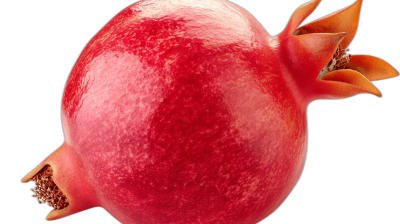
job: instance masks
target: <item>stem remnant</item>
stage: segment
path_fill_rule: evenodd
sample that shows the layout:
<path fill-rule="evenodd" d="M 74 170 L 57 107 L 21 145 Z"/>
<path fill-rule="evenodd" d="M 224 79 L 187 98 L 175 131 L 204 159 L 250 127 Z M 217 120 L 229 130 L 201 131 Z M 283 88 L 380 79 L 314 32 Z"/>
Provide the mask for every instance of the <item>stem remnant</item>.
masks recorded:
<path fill-rule="evenodd" d="M 31 190 L 36 194 L 32 197 L 37 197 L 40 204 L 47 202 L 50 206 L 55 208 L 57 210 L 61 210 L 69 205 L 68 199 L 66 197 L 63 193 L 53 181 L 53 171 L 49 165 L 46 165 L 42 170 L 31 179 L 36 182 L 36 188 Z"/>

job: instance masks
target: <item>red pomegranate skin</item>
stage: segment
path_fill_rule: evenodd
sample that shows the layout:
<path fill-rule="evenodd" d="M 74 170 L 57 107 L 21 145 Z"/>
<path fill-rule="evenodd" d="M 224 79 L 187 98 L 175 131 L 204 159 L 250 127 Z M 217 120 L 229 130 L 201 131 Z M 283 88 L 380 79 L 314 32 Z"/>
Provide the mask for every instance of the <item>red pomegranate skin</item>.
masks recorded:
<path fill-rule="evenodd" d="M 364 92 L 380 95 L 379 91 L 362 75 L 354 70 L 342 70 L 329 73 L 321 79 L 317 79 L 319 73 L 332 57 L 341 42 L 347 47 L 355 33 L 361 1 L 357 1 L 348 11 L 355 20 L 345 30 L 297 36 L 291 35 L 302 21 L 313 11 L 320 1 L 316 0 L 298 9 L 283 33 L 272 38 L 248 12 L 232 3 L 222 0 L 185 1 L 179 0 L 143 0 L 125 9 L 109 22 L 86 46 L 68 78 L 62 102 L 62 117 L 65 139 L 64 145 L 32 172 L 31 176 L 47 163 L 53 168 L 55 181 L 71 202 L 66 209 L 52 212 L 47 219 L 60 218 L 91 207 L 102 206 L 122 223 L 149 224 L 186 224 L 190 223 L 215 224 L 254 224 L 267 217 L 283 202 L 295 185 L 301 174 L 305 160 L 307 143 L 306 110 L 308 103 L 317 98 L 342 98 Z M 378 61 L 362 55 L 353 67 L 363 67 L 366 61 Z M 392 76 L 399 74 L 393 68 L 379 61 Z M 312 27 L 304 27 L 305 32 L 313 33 Z M 332 29 L 342 26 L 334 25 Z"/>
<path fill-rule="evenodd" d="M 68 79 L 62 103 L 62 117 L 66 140 L 65 144 L 73 148 L 84 167 L 85 176 L 94 189 L 101 205 L 123 223 L 256 223 L 274 211 L 283 201 L 295 185 L 302 171 L 306 153 L 306 105 L 299 93 L 292 91 L 281 71 L 276 55 L 274 41 L 254 18 L 243 9 L 228 1 L 141 1 L 122 11 L 93 38 L 81 54 Z"/>
<path fill-rule="evenodd" d="M 263 26 L 249 13 L 236 5 L 226 1 L 183 2 L 179 1 L 140 1 L 119 13 L 92 38 L 80 55 L 69 76 L 62 101 L 62 120 L 66 144 L 73 147 L 85 168 L 85 176 L 94 188 L 100 203 L 111 215 L 124 223 L 257 223 L 277 209 L 287 197 L 299 180 L 305 162 L 307 132 L 306 105 L 299 96 L 291 90 L 281 73 L 276 56 L 273 40 L 267 36 Z"/>

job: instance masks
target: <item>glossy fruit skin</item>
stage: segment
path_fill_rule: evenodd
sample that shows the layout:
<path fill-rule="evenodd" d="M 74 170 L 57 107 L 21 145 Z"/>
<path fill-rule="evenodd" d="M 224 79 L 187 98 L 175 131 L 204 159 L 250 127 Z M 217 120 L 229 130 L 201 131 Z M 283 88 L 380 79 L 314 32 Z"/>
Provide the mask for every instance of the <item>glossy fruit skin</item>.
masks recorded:
<path fill-rule="evenodd" d="M 75 152 L 79 161 L 83 166 L 85 179 L 92 186 L 99 204 L 119 220 L 124 223 L 256 223 L 274 211 L 284 200 L 297 182 L 303 168 L 306 152 L 306 104 L 299 92 L 293 91 L 288 76 L 283 75 L 279 64 L 277 38 L 271 37 L 249 13 L 234 4 L 224 1 L 206 1 L 201 2 L 183 1 L 142 1 L 125 9 L 106 25 L 88 44 L 77 61 L 68 79 L 62 103 L 62 117 L 66 140 L 65 144 Z M 231 19 L 229 23 L 224 22 L 227 18 Z"/>

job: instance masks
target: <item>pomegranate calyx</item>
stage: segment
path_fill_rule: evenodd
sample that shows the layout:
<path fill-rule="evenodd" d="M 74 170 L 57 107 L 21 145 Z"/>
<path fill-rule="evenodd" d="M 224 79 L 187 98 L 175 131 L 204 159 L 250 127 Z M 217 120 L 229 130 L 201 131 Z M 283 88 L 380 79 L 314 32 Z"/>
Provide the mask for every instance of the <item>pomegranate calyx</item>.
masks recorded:
<path fill-rule="evenodd" d="M 280 35 L 282 36 L 286 36 L 289 34 L 293 34 L 301 23 L 312 13 L 322 0 L 314 0 L 312 1 L 307 3 L 299 7 L 293 14 L 288 23 L 288 24 L 285 29 Z"/>
<path fill-rule="evenodd" d="M 42 163 L 22 179 L 22 182 L 26 182 L 37 179 L 39 177 L 44 179 L 42 180 L 38 180 L 40 185 L 41 184 L 46 186 L 39 187 L 38 191 L 40 191 L 39 197 L 44 196 L 45 198 L 40 198 L 45 200 L 50 199 L 50 205 L 54 204 L 49 196 L 52 195 L 44 191 L 47 187 L 54 184 L 57 188 L 53 187 L 48 190 L 52 191 L 56 190 L 56 196 L 61 196 L 59 192 L 61 192 L 67 200 L 64 207 L 59 202 L 57 204 L 47 217 L 48 220 L 52 220 L 61 218 L 100 205 L 91 187 L 87 182 L 82 172 L 82 166 L 76 158 L 71 146 L 64 144 L 42 162 Z M 62 201 L 59 197 L 57 202 Z M 49 177 L 51 177 L 51 181 L 49 181 Z M 47 173 L 44 176 L 43 172 Z M 50 167 L 51 171 L 47 169 Z"/>
<path fill-rule="evenodd" d="M 46 202 L 52 207 L 57 210 L 61 210 L 69 205 L 69 202 L 67 198 L 64 194 L 55 183 L 53 179 L 53 172 L 52 168 L 47 164 L 41 171 L 31 179 L 36 182 L 36 188 L 31 190 L 36 194 L 32 196 L 37 198 L 40 204 Z"/>
<path fill-rule="evenodd" d="M 343 98 L 352 96 L 357 94 L 364 93 L 369 93 L 381 97 L 382 95 L 381 93 L 365 76 L 358 72 L 350 69 L 343 69 L 334 71 L 333 71 L 322 76 L 319 81 L 319 86 L 323 91 L 325 96 L 322 98 Z"/>
<path fill-rule="evenodd" d="M 327 95 L 338 94 L 334 97 L 330 96 L 327 98 L 340 98 L 352 96 L 359 93 L 371 93 L 381 98 L 381 92 L 370 82 L 372 81 L 390 78 L 398 76 L 400 73 L 389 64 L 383 60 L 376 57 L 364 55 L 347 55 L 345 51 L 340 44 L 332 59 L 322 71 L 317 79 L 328 82 L 322 85 L 325 86 L 331 86 L 326 89 L 331 89 L 331 92 Z M 332 90 L 333 86 L 338 90 Z"/>
<path fill-rule="evenodd" d="M 351 55 L 346 52 L 350 50 L 348 49 L 344 49 L 339 45 L 335 53 L 332 57 L 328 64 L 325 66 L 319 75 L 318 78 L 320 78 L 327 73 L 332 71 L 344 69 L 346 68 L 350 61 L 350 60 Z"/>
<path fill-rule="evenodd" d="M 347 48 L 354 37 L 357 30 L 362 0 L 358 0 L 352 5 L 346 8 L 333 13 L 315 21 L 298 28 L 298 29 L 293 32 L 294 35 L 300 35 L 314 33 L 333 33 L 346 32 L 348 35 L 344 39 L 341 44 L 344 50 Z"/>
<path fill-rule="evenodd" d="M 287 50 L 292 57 L 285 62 L 289 72 L 292 73 L 297 84 L 302 91 L 306 101 L 323 98 L 343 98 L 352 96 L 361 93 L 370 93 L 380 97 L 382 93 L 369 81 L 384 79 L 400 75 L 395 69 L 386 62 L 376 57 L 361 55 L 357 56 L 347 55 L 346 50 L 355 35 L 358 25 L 362 0 L 357 0 L 354 4 L 315 21 L 295 29 L 293 27 L 300 25 L 304 20 L 316 7 L 320 1 L 313 1 L 306 4 L 297 9 L 291 18 L 286 28 L 278 37 L 282 41 L 287 41 Z M 327 35 L 333 35 L 328 39 Z"/>
<path fill-rule="evenodd" d="M 346 68 L 354 70 L 359 72 L 362 74 L 371 81 L 386 79 L 395 77 L 399 75 L 399 72 L 388 63 L 385 61 L 379 58 L 373 56 L 363 55 L 352 55 L 351 58 L 346 66 Z"/>
<path fill-rule="evenodd" d="M 345 33 L 313 33 L 315 34 L 310 34 L 298 36 L 292 36 L 290 44 L 288 46 L 288 50 L 290 55 L 294 55 L 292 61 L 288 62 L 288 66 L 291 66 L 291 64 L 298 64 L 292 68 L 294 74 L 295 73 L 300 71 L 303 75 L 302 80 L 310 82 L 312 80 L 317 79 L 320 73 L 327 64 L 329 64 L 333 57 L 336 53 L 342 40 L 344 39 L 347 34 Z"/>

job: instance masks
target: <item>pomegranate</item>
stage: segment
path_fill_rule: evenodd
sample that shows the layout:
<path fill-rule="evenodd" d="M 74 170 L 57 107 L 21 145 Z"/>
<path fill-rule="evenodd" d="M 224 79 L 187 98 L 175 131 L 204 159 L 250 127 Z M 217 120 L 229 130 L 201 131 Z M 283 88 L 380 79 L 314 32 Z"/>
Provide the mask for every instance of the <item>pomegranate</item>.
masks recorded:
<path fill-rule="evenodd" d="M 125 9 L 109 22 L 86 46 L 75 65 L 67 82 L 62 102 L 62 118 L 65 135 L 65 143 L 23 179 L 24 182 L 32 180 L 37 182 L 36 196 L 56 208 L 46 217 L 50 220 L 61 218 L 92 207 L 102 206 L 122 223 L 256 223 L 271 214 L 283 201 L 294 187 L 303 169 L 306 152 L 306 109 L 311 100 L 345 98 L 361 93 L 370 93 L 381 97 L 380 92 L 370 81 L 398 76 L 397 71 L 384 61 L 375 57 L 362 55 L 348 55 L 346 49 L 355 35 L 362 0 L 343 10 L 301 27 L 301 23 L 317 6 L 320 0 L 309 2 L 296 10 L 284 31 L 272 38 L 249 13 L 232 3 L 222 0 L 184 1 L 143 0 Z"/>

